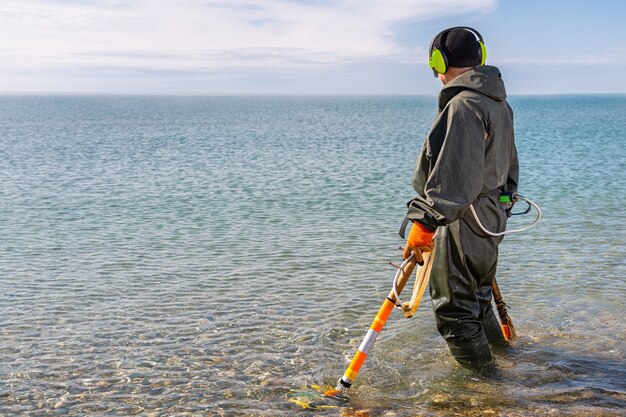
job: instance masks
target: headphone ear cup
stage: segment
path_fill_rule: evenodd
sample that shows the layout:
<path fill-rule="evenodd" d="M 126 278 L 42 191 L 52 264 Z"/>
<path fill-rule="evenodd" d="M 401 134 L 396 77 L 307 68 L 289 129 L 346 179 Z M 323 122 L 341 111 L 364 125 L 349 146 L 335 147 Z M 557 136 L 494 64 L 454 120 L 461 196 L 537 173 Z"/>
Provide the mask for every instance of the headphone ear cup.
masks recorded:
<path fill-rule="evenodd" d="M 447 70 L 447 60 L 445 54 L 439 49 L 435 48 L 432 52 L 429 61 L 430 68 L 434 70 L 440 74 L 444 74 Z"/>
<path fill-rule="evenodd" d="M 479 41 L 481 52 L 481 61 L 480 65 L 482 66 L 485 65 L 487 56 L 487 51 L 485 46 L 483 42 L 481 41 Z"/>

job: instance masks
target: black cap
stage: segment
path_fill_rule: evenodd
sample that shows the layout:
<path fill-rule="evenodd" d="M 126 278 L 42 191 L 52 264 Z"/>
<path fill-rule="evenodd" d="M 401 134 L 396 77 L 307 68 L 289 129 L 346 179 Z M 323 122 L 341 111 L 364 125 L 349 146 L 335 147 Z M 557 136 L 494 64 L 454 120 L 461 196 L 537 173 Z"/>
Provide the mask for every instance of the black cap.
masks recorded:
<path fill-rule="evenodd" d="M 433 41 L 432 47 L 442 50 L 445 54 L 447 59 L 448 67 L 455 67 L 459 68 L 479 66 L 481 62 L 481 48 L 475 34 L 464 28 L 452 28 L 439 33 Z"/>

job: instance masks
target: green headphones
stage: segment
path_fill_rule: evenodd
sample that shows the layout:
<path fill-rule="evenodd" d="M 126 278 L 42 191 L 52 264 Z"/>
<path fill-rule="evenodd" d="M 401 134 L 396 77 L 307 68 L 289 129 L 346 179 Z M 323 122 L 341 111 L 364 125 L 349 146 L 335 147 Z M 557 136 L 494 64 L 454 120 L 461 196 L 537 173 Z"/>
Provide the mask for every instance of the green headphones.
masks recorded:
<path fill-rule="evenodd" d="M 430 67 L 433 71 L 434 76 L 445 73 L 448 69 L 448 60 L 445 53 L 442 49 L 433 48 L 433 43 L 440 35 L 453 29 L 464 29 L 470 32 L 476 36 L 480 47 L 480 66 L 484 65 L 486 61 L 487 53 L 485 45 L 482 37 L 478 31 L 472 28 L 463 26 L 459 26 L 446 29 L 435 35 L 431 41 L 429 48 L 429 53 L 428 62 Z"/>

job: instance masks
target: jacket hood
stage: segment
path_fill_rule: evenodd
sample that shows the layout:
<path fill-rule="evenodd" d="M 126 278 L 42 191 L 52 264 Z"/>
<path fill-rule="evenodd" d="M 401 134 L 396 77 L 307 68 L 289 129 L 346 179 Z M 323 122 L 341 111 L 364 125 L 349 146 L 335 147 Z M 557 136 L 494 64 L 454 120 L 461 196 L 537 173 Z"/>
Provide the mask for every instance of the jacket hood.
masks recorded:
<path fill-rule="evenodd" d="M 502 80 L 500 71 L 497 67 L 484 65 L 474 68 L 462 74 L 443 87 L 439 96 L 439 108 L 443 109 L 450 100 L 461 91 L 466 90 L 472 90 L 484 95 L 498 102 L 505 100 L 507 96 L 503 80 Z"/>

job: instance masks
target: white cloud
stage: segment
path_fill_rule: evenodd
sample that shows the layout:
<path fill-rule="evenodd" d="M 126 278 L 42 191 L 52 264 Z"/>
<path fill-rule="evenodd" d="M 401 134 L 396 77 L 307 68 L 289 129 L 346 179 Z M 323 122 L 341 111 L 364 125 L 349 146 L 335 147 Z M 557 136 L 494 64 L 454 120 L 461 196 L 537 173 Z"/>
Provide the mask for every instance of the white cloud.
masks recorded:
<path fill-rule="evenodd" d="M 449 0 L 445 2 L 434 0 L 325 0 L 312 1 L 264 0 L 187 0 L 157 1 L 153 0 L 53 1 L 18 0 L 0 3 L 0 37 L 4 42 L 0 71 L 7 72 L 85 67 L 151 68 L 177 71 L 239 68 L 301 68 L 366 59 L 399 59 L 411 53 L 394 41 L 394 25 L 403 21 L 425 19 L 453 13 L 480 12 L 495 7 L 495 0 Z"/>

